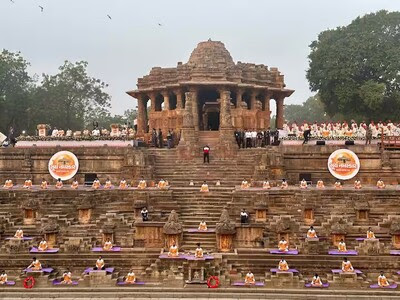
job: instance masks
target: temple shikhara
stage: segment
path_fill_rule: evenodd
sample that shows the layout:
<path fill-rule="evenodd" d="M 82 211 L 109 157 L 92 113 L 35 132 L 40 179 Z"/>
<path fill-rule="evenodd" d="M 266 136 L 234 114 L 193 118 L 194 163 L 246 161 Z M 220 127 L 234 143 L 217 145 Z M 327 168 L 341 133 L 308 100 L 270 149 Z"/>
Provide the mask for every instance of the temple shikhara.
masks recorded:
<path fill-rule="evenodd" d="M 23 296 L 27 298 L 153 298 L 272 299 L 389 298 L 400 297 L 397 285 L 400 280 L 400 213 L 399 198 L 400 152 L 393 144 L 356 142 L 332 139 L 325 145 L 304 145 L 289 142 L 271 145 L 269 139 L 245 148 L 235 142 L 234 131 L 267 131 L 271 121 L 270 100 L 276 101 L 276 128 L 283 128 L 284 99 L 294 92 L 286 88 L 283 76 L 276 68 L 234 61 L 222 42 L 208 40 L 197 45 L 187 63 L 180 63 L 174 68 L 153 68 L 149 74 L 138 80 L 137 89 L 127 93 L 138 100 L 137 136 L 132 128 L 124 128 L 124 137 L 120 139 L 118 124 L 106 138 L 95 128 L 96 135 L 90 134 L 46 137 L 46 126 L 40 126 L 44 136 L 18 141 L 15 147 L 0 148 L 0 297 L 7 299 Z M 171 129 L 180 135 L 179 142 L 165 147 L 166 133 Z M 162 130 L 164 135 L 152 136 L 153 129 Z M 157 137 L 154 145 L 142 143 Z M 249 136 L 250 145 L 256 140 Z"/>
<path fill-rule="evenodd" d="M 284 77 L 277 68 L 250 63 L 234 62 L 229 52 L 222 42 L 208 40 L 198 44 L 191 54 L 187 63 L 178 62 L 177 66 L 173 68 L 167 68 L 153 67 L 148 75 L 138 79 L 137 89 L 127 93 L 138 100 L 138 115 L 137 130 L 138 136 L 144 136 L 154 128 L 166 132 L 170 129 L 180 131 L 184 126 L 184 114 L 188 97 L 191 97 L 191 109 L 187 112 L 192 120 L 195 134 L 199 135 L 203 131 L 216 131 L 222 128 L 232 128 L 241 130 L 250 129 L 259 130 L 269 128 L 271 115 L 270 106 L 270 100 L 276 101 L 276 128 L 282 128 L 284 121 L 283 117 L 284 99 L 290 96 L 294 91 L 286 88 Z M 224 101 L 227 101 L 228 109 L 223 110 Z"/>

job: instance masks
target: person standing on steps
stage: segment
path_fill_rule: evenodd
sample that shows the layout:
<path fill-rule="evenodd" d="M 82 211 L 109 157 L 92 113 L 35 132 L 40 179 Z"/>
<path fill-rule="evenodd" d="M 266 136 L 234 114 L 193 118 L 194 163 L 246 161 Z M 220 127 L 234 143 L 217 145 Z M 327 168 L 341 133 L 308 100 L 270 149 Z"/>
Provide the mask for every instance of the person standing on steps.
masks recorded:
<path fill-rule="evenodd" d="M 163 143 L 163 135 L 161 130 L 159 127 L 158 134 L 158 142 L 159 148 L 163 148 L 164 144 Z"/>
<path fill-rule="evenodd" d="M 206 160 L 208 164 L 209 163 L 209 159 L 210 147 L 207 145 L 203 147 L 203 163 L 206 163 Z"/>
<path fill-rule="evenodd" d="M 172 130 L 168 130 L 167 137 L 167 148 L 169 149 L 173 147 L 173 137 L 171 131 Z"/>

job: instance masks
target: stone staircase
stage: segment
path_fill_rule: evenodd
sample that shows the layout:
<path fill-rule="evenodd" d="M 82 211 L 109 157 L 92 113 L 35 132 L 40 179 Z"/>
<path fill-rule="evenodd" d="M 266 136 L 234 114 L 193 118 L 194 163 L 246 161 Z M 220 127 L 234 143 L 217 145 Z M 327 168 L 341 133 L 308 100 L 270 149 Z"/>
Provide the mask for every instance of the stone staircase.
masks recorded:
<path fill-rule="evenodd" d="M 154 180 L 164 179 L 169 181 L 172 186 L 188 186 L 190 181 L 193 180 L 196 186 L 200 186 L 206 180 L 211 188 L 219 179 L 223 187 L 239 185 L 244 178 L 248 180 L 252 179 L 262 180 L 262 178 L 255 178 L 255 168 L 258 162 L 254 157 L 251 152 L 239 151 L 236 158 L 229 160 L 218 159 L 213 156 L 213 151 L 210 152 L 210 164 L 204 164 L 202 154 L 192 160 L 182 160 L 178 159 L 176 149 L 148 149 L 149 153 L 155 157 L 155 165 Z"/>
<path fill-rule="evenodd" d="M 205 147 L 203 146 L 208 145 L 211 149 L 215 149 L 219 142 L 219 131 L 199 131 L 198 134 L 198 143 L 201 147 Z"/>
<path fill-rule="evenodd" d="M 199 224 L 202 220 L 206 221 L 207 225 L 209 229 L 214 229 L 220 217 L 222 209 L 232 201 L 232 188 L 213 187 L 209 193 L 200 193 L 199 188 L 193 187 L 186 187 L 184 188 L 172 188 L 174 197 L 179 204 L 180 210 L 180 221 L 182 222 L 184 231 L 182 248 L 186 250 L 192 251 L 197 247 L 196 244 L 200 242 L 202 247 L 206 252 L 216 250 L 216 236 L 215 232 L 199 233 L 192 233 L 188 232 L 188 229 L 193 228 L 197 228 Z"/>

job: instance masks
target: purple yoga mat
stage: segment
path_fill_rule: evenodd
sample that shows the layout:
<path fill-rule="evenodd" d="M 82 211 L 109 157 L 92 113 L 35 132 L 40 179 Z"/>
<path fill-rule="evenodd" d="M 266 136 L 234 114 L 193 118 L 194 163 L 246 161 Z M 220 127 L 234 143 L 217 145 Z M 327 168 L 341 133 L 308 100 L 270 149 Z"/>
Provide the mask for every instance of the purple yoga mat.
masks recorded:
<path fill-rule="evenodd" d="M 348 255 L 353 256 L 358 255 L 358 252 L 354 250 L 348 250 L 344 252 L 343 252 L 336 250 L 329 250 L 328 254 L 331 255 L 340 255 L 344 256 Z"/>
<path fill-rule="evenodd" d="M 179 254 L 179 256 L 168 256 L 168 254 L 162 254 L 158 257 L 164 259 L 178 259 L 195 260 L 210 260 L 214 259 L 214 257 L 210 255 L 204 255 L 203 258 L 195 258 L 195 256 L 193 255 Z"/>
<path fill-rule="evenodd" d="M 234 281 L 233 286 L 264 286 L 264 283 L 262 282 L 255 282 L 255 284 L 245 284 L 245 282 L 243 281 L 238 281 L 240 282 L 235 282 Z"/>
<path fill-rule="evenodd" d="M 356 269 L 355 268 L 354 272 L 344 272 L 340 269 L 332 269 L 332 273 L 336 274 L 345 273 L 349 273 L 349 274 L 351 273 L 362 274 L 362 272 L 360 270 Z"/>
<path fill-rule="evenodd" d="M 145 285 L 145 282 L 141 281 L 137 281 L 134 283 L 128 283 L 124 281 L 120 281 L 122 282 L 117 282 L 117 285 L 129 285 L 127 286 L 132 285 Z"/>
<path fill-rule="evenodd" d="M 24 237 L 21 239 L 13 237 L 7 237 L 4 239 L 9 240 L 15 239 L 18 240 L 24 240 L 25 241 L 34 239 L 31 237 Z"/>
<path fill-rule="evenodd" d="M 105 250 L 101 247 L 94 247 L 90 250 L 93 252 L 119 252 L 121 251 L 121 247 L 114 247 L 110 250 Z"/>
<path fill-rule="evenodd" d="M 105 268 L 105 270 L 94 270 L 93 268 L 89 268 L 85 269 L 84 273 L 87 274 L 89 274 L 91 272 L 95 272 L 106 271 L 106 273 L 111 273 L 115 270 L 114 269 L 113 267 L 108 267 L 110 268 Z"/>
<path fill-rule="evenodd" d="M 194 233 L 202 233 L 215 232 L 215 229 L 209 229 L 209 227 L 206 231 L 202 230 L 198 230 L 197 228 L 191 228 L 187 230 L 189 231 L 187 232 Z"/>
<path fill-rule="evenodd" d="M 26 268 L 25 270 L 24 268 L 24 272 L 38 272 L 51 273 L 53 270 L 53 268 L 42 268 L 41 270 L 35 271 L 37 270 L 32 270 L 32 268 Z"/>
<path fill-rule="evenodd" d="M 0 284 L 0 288 L 2 286 L 9 285 L 7 286 L 11 286 L 15 285 L 15 281 L 8 281 L 4 284 Z"/>
<path fill-rule="evenodd" d="M 396 289 L 398 285 L 395 283 L 388 286 L 382 287 L 381 287 L 377 284 L 370 285 L 370 288 L 375 289 L 380 289 L 378 288 L 385 289 Z"/>
<path fill-rule="evenodd" d="M 400 271 L 397 271 L 396 274 L 399 275 L 400 275 Z"/>
<path fill-rule="evenodd" d="M 274 273 L 279 272 L 287 272 L 298 273 L 298 270 L 294 269 L 290 269 L 287 271 L 281 271 L 277 268 L 272 268 L 271 267 L 270 272 Z"/>
<path fill-rule="evenodd" d="M 315 286 L 314 284 L 314 286 L 310 283 L 304 285 L 306 286 L 304 287 L 309 288 L 325 288 L 329 287 L 329 283 L 323 283 L 322 286 Z"/>
<path fill-rule="evenodd" d="M 294 249 L 287 251 L 281 251 L 277 249 L 274 249 L 269 251 L 270 254 L 274 254 L 291 255 L 298 255 L 298 250 Z"/>
<path fill-rule="evenodd" d="M 39 251 L 38 248 L 34 247 L 32 247 L 30 251 L 30 253 L 56 253 L 60 250 L 57 248 L 48 249 L 45 251 Z"/>
<path fill-rule="evenodd" d="M 161 254 L 159 257 L 159 258 L 166 259 L 186 259 L 186 255 L 182 254 L 180 254 L 177 256 L 168 256 L 168 255 L 166 252 L 165 254 Z"/>
<path fill-rule="evenodd" d="M 390 250 L 390 255 L 400 255 L 400 250 Z"/>
<path fill-rule="evenodd" d="M 363 241 L 367 238 L 360 237 L 355 239 L 357 240 L 355 241 Z"/>
<path fill-rule="evenodd" d="M 318 238 L 310 238 L 306 237 L 305 239 L 309 241 L 318 241 L 321 239 L 317 237 Z"/>
<path fill-rule="evenodd" d="M 53 281 L 53 285 L 60 285 L 65 286 L 74 285 L 78 285 L 78 281 L 72 281 L 72 283 L 70 284 L 66 284 L 62 283 L 61 284 L 62 280 L 57 280 L 57 279 Z"/>
<path fill-rule="evenodd" d="M 197 258 L 193 255 L 186 255 L 186 260 L 201 260 L 199 261 L 206 260 L 210 260 L 214 259 L 214 257 L 210 255 L 203 255 L 203 257 L 201 258 Z"/>

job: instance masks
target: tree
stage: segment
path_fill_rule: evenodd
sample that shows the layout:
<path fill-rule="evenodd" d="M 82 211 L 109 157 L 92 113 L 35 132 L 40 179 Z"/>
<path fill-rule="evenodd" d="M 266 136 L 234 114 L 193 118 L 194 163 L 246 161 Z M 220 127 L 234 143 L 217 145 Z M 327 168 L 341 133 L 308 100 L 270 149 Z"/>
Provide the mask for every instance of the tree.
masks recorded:
<path fill-rule="evenodd" d="M 303 123 L 301 122 L 305 121 L 312 123 L 316 121 L 319 122 L 323 122 L 328 121 L 331 119 L 325 111 L 324 105 L 320 100 L 318 95 L 310 97 L 305 102 L 300 105 L 286 105 L 285 107 L 284 114 L 285 120 L 291 123 L 294 122 Z"/>
<path fill-rule="evenodd" d="M 81 129 L 90 122 L 96 114 L 106 114 L 110 105 L 110 96 L 104 90 L 108 85 L 103 82 L 99 79 L 89 77 L 86 70 L 87 66 L 87 62 L 82 61 L 74 63 L 66 61 L 59 69 L 59 73 L 55 75 L 48 75 L 44 74 L 42 83 L 38 93 L 42 98 L 42 104 L 46 109 L 42 119 L 42 123 L 46 123 L 66 129 L 68 128 L 74 130 Z"/>
<path fill-rule="evenodd" d="M 331 116 L 340 113 L 348 119 L 352 118 L 359 121 L 363 119 L 368 120 L 372 118 L 379 119 L 399 119 L 400 113 L 400 12 L 388 12 L 383 10 L 356 19 L 348 26 L 325 31 L 319 34 L 318 39 L 310 44 L 311 52 L 309 56 L 309 67 L 307 74 L 311 90 L 319 93 L 321 100 L 325 107 L 326 112 Z"/>
<path fill-rule="evenodd" d="M 34 81 L 27 73 L 28 62 L 24 60 L 20 53 L 13 53 L 3 49 L 0 55 L 0 111 L 1 115 L 0 120 L 0 131 L 6 133 L 7 133 L 11 125 L 17 132 L 23 129 L 27 129 L 31 119 L 30 108 L 33 101 L 31 94 L 34 89 Z"/>

